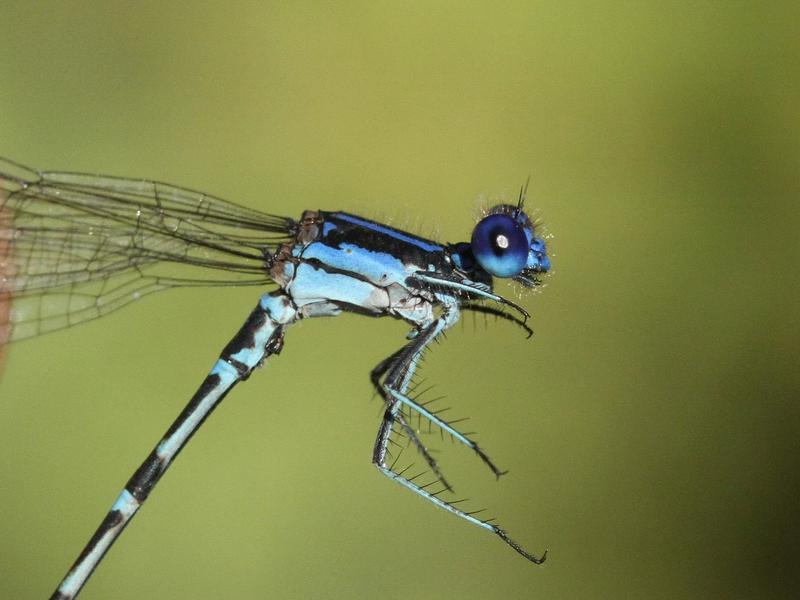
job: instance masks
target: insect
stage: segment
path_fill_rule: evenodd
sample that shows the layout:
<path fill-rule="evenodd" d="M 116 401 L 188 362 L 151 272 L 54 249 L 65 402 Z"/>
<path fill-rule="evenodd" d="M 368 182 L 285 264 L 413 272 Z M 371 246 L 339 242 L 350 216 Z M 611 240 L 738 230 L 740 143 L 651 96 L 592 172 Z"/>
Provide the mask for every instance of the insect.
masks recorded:
<path fill-rule="evenodd" d="M 545 245 L 524 209 L 524 189 L 516 205 L 502 204 L 491 208 L 474 228 L 470 242 L 440 244 L 346 212 L 305 210 L 297 220 L 251 210 L 209 195 L 153 181 L 59 172 L 40 172 L 0 158 L 0 348 L 7 343 L 67 327 L 107 314 L 145 295 L 177 287 L 245 285 L 269 286 L 238 332 L 231 340 L 188 404 L 132 477 L 51 598 L 73 599 L 189 439 L 230 390 L 283 347 L 286 328 L 302 319 L 337 315 L 344 311 L 401 319 L 411 326 L 406 344 L 371 370 L 371 381 L 385 405 L 371 459 L 379 471 L 440 508 L 493 533 L 526 559 L 538 564 L 546 560 L 523 549 L 498 525 L 474 516 L 439 496 L 451 487 L 410 421 L 412 416 L 428 421 L 474 452 L 498 479 L 502 472 L 478 444 L 413 397 L 409 388 L 423 352 L 468 309 L 493 314 L 514 321 L 527 331 L 528 313 L 519 305 L 493 292 L 493 278 L 510 278 L 526 288 L 536 286 L 551 266 Z M 389 449 L 393 435 L 402 435 L 414 446 L 443 488 L 436 492 L 396 467 Z"/>

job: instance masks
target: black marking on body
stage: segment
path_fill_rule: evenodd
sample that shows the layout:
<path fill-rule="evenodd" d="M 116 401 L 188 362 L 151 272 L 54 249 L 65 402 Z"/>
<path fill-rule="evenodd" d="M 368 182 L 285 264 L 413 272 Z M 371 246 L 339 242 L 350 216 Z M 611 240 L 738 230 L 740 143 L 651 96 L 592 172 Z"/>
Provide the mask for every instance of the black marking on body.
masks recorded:
<path fill-rule="evenodd" d="M 239 379 L 244 380 L 248 378 L 251 371 L 250 367 L 242 362 L 230 357 L 222 359 L 228 364 L 236 370 L 238 375 Z"/>
<path fill-rule="evenodd" d="M 123 514 L 118 510 L 113 510 L 108 512 L 106 516 L 94 534 L 71 567 L 69 572 L 71 572 L 86 559 L 89 554 L 93 552 L 102 539 L 111 531 L 119 527 L 124 527 L 126 524 Z M 75 597 L 72 595 L 67 595 L 56 589 L 50 600 L 68 600 Z"/>
<path fill-rule="evenodd" d="M 116 528 L 124 523 L 124 517 L 121 511 L 117 510 L 110 510 L 101 524 L 77 559 L 75 565 L 79 563 L 96 547 L 107 532 Z"/>
<path fill-rule="evenodd" d="M 267 356 L 280 354 L 284 344 L 284 332 L 282 326 L 271 336 L 265 347 L 265 355 L 262 361 L 266 359 Z"/>
<path fill-rule="evenodd" d="M 157 483 L 169 465 L 158 453 L 156 447 L 135 472 L 124 488 L 140 503 L 144 502 L 152 489 Z M 197 409 L 197 405 L 211 393 L 214 389 L 220 385 L 220 376 L 212 373 L 208 375 L 185 408 L 163 436 L 162 441 L 172 436 L 175 432 Z M 209 411 L 191 433 L 184 443 L 188 442 L 212 411 Z M 175 458 L 180 452 L 182 445 L 171 459 Z M 224 392 L 227 394 L 233 386 Z"/>
<path fill-rule="evenodd" d="M 230 357 L 245 349 L 251 350 L 255 348 L 255 335 L 257 331 L 261 329 L 266 321 L 269 317 L 266 311 L 257 309 L 251 312 L 245 323 L 238 332 L 225 347 L 220 355 L 222 359 L 230 363 Z"/>
<path fill-rule="evenodd" d="M 319 238 L 321 243 L 337 248 L 342 244 L 351 244 L 370 251 L 381 251 L 392 255 L 406 264 L 418 265 L 424 268 L 429 264 L 434 266 L 437 271 L 447 272 L 451 271 L 452 267 L 444 255 L 445 248 L 436 242 L 381 224 L 370 221 L 361 217 L 354 217 L 373 225 L 377 228 L 387 230 L 388 233 L 337 218 L 337 213 L 321 212 L 326 222 L 334 224 L 335 228 Z M 441 247 L 443 251 L 428 251 L 413 243 L 390 235 L 394 232 L 412 240 L 417 240 L 422 244 Z"/>
<path fill-rule="evenodd" d="M 152 489 L 160 479 L 169 464 L 154 451 L 152 451 L 130 479 L 126 485 L 125 488 L 140 504 L 144 502 Z"/>

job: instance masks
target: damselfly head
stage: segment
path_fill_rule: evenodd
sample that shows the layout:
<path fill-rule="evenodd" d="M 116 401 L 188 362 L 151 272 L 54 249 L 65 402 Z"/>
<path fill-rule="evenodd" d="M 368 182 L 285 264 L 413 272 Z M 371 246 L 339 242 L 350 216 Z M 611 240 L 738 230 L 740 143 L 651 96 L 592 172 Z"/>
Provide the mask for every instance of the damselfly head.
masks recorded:
<path fill-rule="evenodd" d="M 511 278 L 527 286 L 537 285 L 536 275 L 547 272 L 551 267 L 544 240 L 535 236 L 533 223 L 522 209 L 522 200 L 518 205 L 502 204 L 495 206 L 481 219 L 473 230 L 470 247 L 473 256 L 482 269 L 494 277 Z"/>

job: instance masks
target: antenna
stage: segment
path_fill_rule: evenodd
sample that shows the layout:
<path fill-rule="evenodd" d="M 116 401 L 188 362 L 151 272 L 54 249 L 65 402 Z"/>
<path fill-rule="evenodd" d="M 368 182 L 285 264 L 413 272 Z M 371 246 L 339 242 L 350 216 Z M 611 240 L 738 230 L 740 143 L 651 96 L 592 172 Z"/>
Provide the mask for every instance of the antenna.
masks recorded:
<path fill-rule="evenodd" d="M 526 182 L 523 187 L 521 185 L 519 196 L 517 208 L 517 214 L 522 211 L 526 197 L 528 188 L 530 181 L 530 175 L 528 175 Z"/>

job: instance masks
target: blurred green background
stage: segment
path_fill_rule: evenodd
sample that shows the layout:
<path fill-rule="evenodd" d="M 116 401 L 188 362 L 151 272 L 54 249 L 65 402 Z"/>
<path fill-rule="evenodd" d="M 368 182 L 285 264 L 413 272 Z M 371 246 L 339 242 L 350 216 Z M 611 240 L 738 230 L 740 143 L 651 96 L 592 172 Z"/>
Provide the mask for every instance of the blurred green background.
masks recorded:
<path fill-rule="evenodd" d="M 6 2 L 0 8 L 0 153 L 35 167 L 151 177 L 207 191 L 266 211 L 295 216 L 304 208 L 346 209 L 449 242 L 468 239 L 481 197 L 511 199 L 530 173 L 529 199 L 548 229 L 555 270 L 543 293 L 524 297 L 537 333 L 531 341 L 507 323 L 467 319 L 430 355 L 422 375 L 470 425 L 493 458 L 511 473 L 499 482 L 465 449 L 431 438 L 457 491 L 489 509 L 520 543 L 552 554 L 544 567 L 530 566 L 491 535 L 436 509 L 378 474 L 369 460 L 381 408 L 367 381 L 368 369 L 403 343 L 403 323 L 352 316 L 304 323 L 288 331 L 285 352 L 233 393 L 189 446 L 85 589 L 85 600 L 107 598 L 789 598 L 798 591 L 798 390 L 800 215 L 799 4 L 774 2 L 308 3 Z M 10 347 L 0 388 L 0 598 L 43 598 L 50 593 L 130 475 L 179 411 L 256 300 L 256 290 L 181 291 L 148 298 L 104 319 Z"/>

